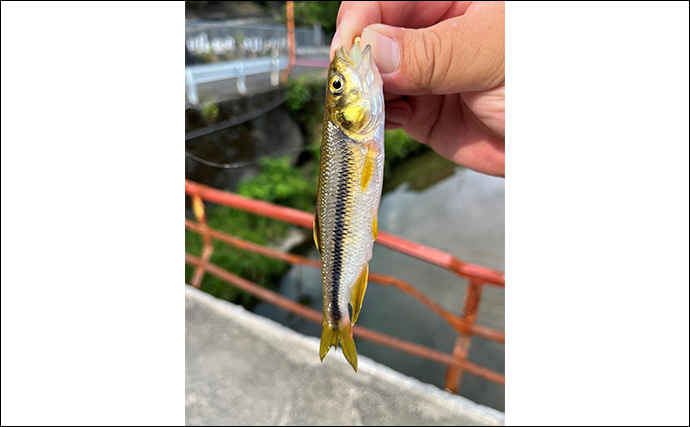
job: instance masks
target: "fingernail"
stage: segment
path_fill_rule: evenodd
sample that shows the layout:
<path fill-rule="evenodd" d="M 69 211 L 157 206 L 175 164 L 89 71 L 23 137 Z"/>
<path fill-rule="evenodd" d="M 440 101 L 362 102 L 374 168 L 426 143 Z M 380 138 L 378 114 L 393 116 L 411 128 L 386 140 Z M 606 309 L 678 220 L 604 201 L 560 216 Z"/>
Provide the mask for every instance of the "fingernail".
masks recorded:
<path fill-rule="evenodd" d="M 374 30 L 380 25 L 374 25 L 365 29 L 362 34 L 362 45 L 371 44 L 372 56 L 380 72 L 383 74 L 394 72 L 398 67 L 400 58 L 400 52 L 398 44 L 395 40 L 380 33 Z"/>
<path fill-rule="evenodd" d="M 411 107 L 405 102 L 394 102 L 387 106 L 385 112 L 385 118 L 386 122 L 389 122 L 394 124 L 403 125 L 407 122 L 411 113 Z"/>
<path fill-rule="evenodd" d="M 340 27 L 338 27 L 334 35 L 330 46 L 331 54 L 331 60 L 333 55 L 334 50 L 337 50 L 340 46 L 340 34 L 339 36 L 340 31 Z"/>

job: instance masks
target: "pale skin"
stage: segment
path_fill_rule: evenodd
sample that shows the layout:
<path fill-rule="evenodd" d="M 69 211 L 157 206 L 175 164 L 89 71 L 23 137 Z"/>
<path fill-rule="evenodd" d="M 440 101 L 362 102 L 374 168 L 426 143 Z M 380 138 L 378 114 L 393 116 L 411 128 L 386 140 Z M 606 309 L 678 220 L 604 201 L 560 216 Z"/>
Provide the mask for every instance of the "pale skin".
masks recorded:
<path fill-rule="evenodd" d="M 371 45 L 373 58 L 382 75 L 386 110 L 386 129 L 401 128 L 418 141 L 429 144 L 436 152 L 456 163 L 486 174 L 505 177 L 505 53 L 504 2 L 455 2 L 445 1 L 423 2 L 372 2 L 344 1 L 340 7 L 337 20 L 337 30 L 331 45 L 331 57 L 342 44 L 349 51 L 356 37 L 361 37 L 360 46 Z"/>

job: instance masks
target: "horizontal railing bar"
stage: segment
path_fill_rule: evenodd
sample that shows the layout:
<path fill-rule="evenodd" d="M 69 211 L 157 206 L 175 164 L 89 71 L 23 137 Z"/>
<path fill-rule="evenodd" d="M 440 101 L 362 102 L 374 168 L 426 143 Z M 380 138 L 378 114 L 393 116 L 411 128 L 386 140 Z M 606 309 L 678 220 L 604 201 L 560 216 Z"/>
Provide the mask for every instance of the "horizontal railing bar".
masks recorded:
<path fill-rule="evenodd" d="M 456 361 L 451 355 L 365 328 L 356 325 L 352 327 L 354 335 L 359 337 L 397 350 L 446 365 L 458 367 L 469 373 L 505 387 L 505 376 L 492 370 L 467 361 Z M 251 294 L 263 300 L 316 323 L 320 323 L 323 315 L 317 311 L 277 294 L 250 281 L 227 271 L 214 264 L 210 263 L 205 265 L 207 273 L 238 287 Z M 202 260 L 185 252 L 185 262 L 194 265 L 199 265 Z"/>
<path fill-rule="evenodd" d="M 479 336 L 503 344 L 505 343 L 505 333 L 477 325 L 468 326 L 461 318 L 448 311 L 411 285 L 394 277 L 375 273 L 370 273 L 369 277 L 370 281 L 389 286 L 393 286 L 411 295 L 447 322 L 457 332 Z M 252 252 L 292 264 L 305 265 L 316 268 L 320 268 L 321 264 L 318 260 L 311 259 L 297 255 L 283 252 L 248 241 L 211 228 L 204 230 L 202 225 L 189 219 L 185 218 L 185 227 L 198 233 L 205 232 L 210 237 L 228 244 L 236 248 Z"/>
<path fill-rule="evenodd" d="M 207 64 L 193 65 L 185 67 L 185 71 L 190 71 L 195 75 L 200 74 L 211 73 L 221 71 L 237 69 L 243 67 L 246 69 L 250 69 L 264 66 L 272 63 L 273 57 L 266 56 L 264 57 L 253 59 L 242 59 L 231 61 Z M 287 57 L 283 54 L 282 56 L 275 57 L 280 61 L 286 61 Z"/>
<path fill-rule="evenodd" d="M 505 278 L 503 274 L 497 271 L 477 265 L 465 263 L 445 252 L 380 231 L 376 243 L 408 255 L 445 268 L 458 275 L 500 287 L 505 287 Z M 196 195 L 207 201 L 293 224 L 306 228 L 312 228 L 313 222 L 313 214 L 298 210 L 244 197 L 185 180 L 185 191 L 189 196 Z"/>
<path fill-rule="evenodd" d="M 239 60 L 216 64 L 211 64 L 190 66 L 185 68 L 186 76 L 191 75 L 193 81 L 198 84 L 264 73 L 286 68 L 288 60 L 285 56 L 274 58 L 269 57 L 247 60 Z M 190 82 L 185 83 L 190 85 Z"/>

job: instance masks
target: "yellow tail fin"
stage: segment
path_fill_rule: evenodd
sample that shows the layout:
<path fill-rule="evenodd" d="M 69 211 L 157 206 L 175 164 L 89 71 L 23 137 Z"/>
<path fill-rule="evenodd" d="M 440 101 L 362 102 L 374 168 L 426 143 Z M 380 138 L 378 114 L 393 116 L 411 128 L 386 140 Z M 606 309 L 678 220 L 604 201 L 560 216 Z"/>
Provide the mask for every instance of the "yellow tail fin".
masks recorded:
<path fill-rule="evenodd" d="M 354 369 L 356 373 L 357 369 L 357 354 L 356 349 L 352 335 L 351 325 L 348 323 L 340 329 L 323 324 L 320 346 L 320 357 L 322 361 L 332 346 L 337 348 L 339 341 L 342 341 L 343 352 L 346 359 Z"/>

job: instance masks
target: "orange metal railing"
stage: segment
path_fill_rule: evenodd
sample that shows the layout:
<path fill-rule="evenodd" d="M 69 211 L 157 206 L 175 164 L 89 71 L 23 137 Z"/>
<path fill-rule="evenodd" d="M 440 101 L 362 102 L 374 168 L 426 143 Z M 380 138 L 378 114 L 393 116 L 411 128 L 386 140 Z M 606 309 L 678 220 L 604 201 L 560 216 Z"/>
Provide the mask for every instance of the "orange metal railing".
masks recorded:
<path fill-rule="evenodd" d="M 286 1 L 286 20 L 288 40 L 288 67 L 283 72 L 281 79 L 282 83 L 286 83 L 289 75 L 296 62 L 296 47 L 294 31 L 294 1 Z"/>
<path fill-rule="evenodd" d="M 393 287 L 409 294 L 448 323 L 458 334 L 452 355 L 355 325 L 352 332 L 360 338 L 446 365 L 445 388 L 457 393 L 464 371 L 500 385 L 505 385 L 505 375 L 467 361 L 472 336 L 479 336 L 505 345 L 505 332 L 475 324 L 483 284 L 505 287 L 505 278 L 502 273 L 480 266 L 463 262 L 449 254 L 381 231 L 376 243 L 444 268 L 468 280 L 463 316 L 457 316 L 430 299 L 411 285 L 394 277 L 373 273 L 369 275 L 370 282 Z M 312 229 L 313 214 L 243 197 L 185 180 L 185 193 L 191 197 L 196 222 L 185 218 L 185 227 L 201 235 L 204 242 L 201 257 L 185 254 L 186 263 L 196 266 L 191 282 L 192 286 L 199 288 L 204 275 L 208 273 L 261 299 L 314 322 L 321 323 L 322 313 L 293 301 L 211 263 L 210 259 L 213 252 L 213 241 L 219 241 L 237 248 L 262 255 L 292 264 L 304 265 L 320 268 L 320 261 L 283 252 L 241 239 L 211 228 L 207 225 L 203 200 Z"/>

